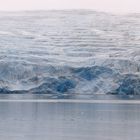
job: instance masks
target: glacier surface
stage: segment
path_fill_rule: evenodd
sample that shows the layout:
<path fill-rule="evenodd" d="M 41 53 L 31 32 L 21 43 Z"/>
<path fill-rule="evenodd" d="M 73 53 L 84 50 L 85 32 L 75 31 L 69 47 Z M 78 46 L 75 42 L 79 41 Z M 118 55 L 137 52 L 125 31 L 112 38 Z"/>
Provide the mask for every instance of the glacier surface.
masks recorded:
<path fill-rule="evenodd" d="M 116 15 L 106 13 L 82 10 L 70 10 L 68 11 L 45 11 L 23 12 L 0 12 L 0 93 L 17 93 L 62 94 L 105 94 L 140 94 L 140 14 Z"/>

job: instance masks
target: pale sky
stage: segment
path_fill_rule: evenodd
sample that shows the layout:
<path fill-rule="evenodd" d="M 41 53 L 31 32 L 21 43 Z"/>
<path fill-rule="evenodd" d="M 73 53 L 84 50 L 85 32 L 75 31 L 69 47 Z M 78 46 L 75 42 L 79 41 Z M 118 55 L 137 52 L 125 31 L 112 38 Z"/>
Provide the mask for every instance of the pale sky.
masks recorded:
<path fill-rule="evenodd" d="M 57 9 L 90 9 L 100 11 L 110 12 L 119 13 L 126 13 L 135 12 L 140 13 L 140 0 L 0 0 L 0 10 L 5 11 L 9 11 L 26 10 L 40 10 Z"/>

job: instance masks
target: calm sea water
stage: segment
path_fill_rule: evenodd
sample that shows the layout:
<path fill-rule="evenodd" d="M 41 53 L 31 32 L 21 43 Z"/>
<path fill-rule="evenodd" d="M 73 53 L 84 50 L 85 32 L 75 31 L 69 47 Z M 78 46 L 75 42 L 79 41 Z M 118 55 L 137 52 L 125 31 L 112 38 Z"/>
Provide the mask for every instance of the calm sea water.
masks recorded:
<path fill-rule="evenodd" d="M 0 102 L 0 139 L 5 140 L 48 140 L 94 140 L 92 139 L 101 140 L 140 140 L 140 135 L 139 131 L 140 127 L 140 104 L 124 104 L 90 103 L 61 103 L 57 103 L 27 102 Z"/>

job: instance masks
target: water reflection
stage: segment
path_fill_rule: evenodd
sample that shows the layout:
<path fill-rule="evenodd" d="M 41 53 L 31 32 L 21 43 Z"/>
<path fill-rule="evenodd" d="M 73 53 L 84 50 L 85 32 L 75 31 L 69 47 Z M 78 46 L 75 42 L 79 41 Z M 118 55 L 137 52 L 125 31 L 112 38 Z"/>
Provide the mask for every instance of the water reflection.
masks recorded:
<path fill-rule="evenodd" d="M 7 102 L 0 102 L 0 139 L 7 140 L 11 139 L 14 140 L 56 140 L 94 140 L 92 139 L 101 140 L 136 140 L 140 139 L 139 128 L 140 130 L 140 105 L 128 104 L 106 104 L 70 103 L 41 103 L 11 102 L 13 103 Z"/>
<path fill-rule="evenodd" d="M 0 94 L 0 99 L 20 100 L 21 98 L 22 100 L 29 99 L 38 99 L 36 100 L 41 99 L 77 99 L 81 100 L 79 99 L 90 100 L 119 100 L 117 99 L 122 100 L 138 100 L 140 99 L 140 95 L 114 95 L 98 94 L 90 94 L 84 93 L 86 94 L 80 94 L 75 93 L 71 94 Z"/>

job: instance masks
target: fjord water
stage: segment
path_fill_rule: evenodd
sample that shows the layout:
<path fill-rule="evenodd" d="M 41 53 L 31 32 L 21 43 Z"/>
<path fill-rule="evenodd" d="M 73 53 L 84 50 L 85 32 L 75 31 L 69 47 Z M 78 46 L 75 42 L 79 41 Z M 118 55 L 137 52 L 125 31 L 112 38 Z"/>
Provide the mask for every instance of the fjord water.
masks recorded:
<path fill-rule="evenodd" d="M 0 102 L 0 139 L 3 140 L 47 140 L 94 140 L 92 139 L 99 140 L 139 140 L 140 138 L 139 130 L 140 126 L 140 114 L 139 107 L 140 109 L 140 104 L 115 104 L 99 103 L 101 104 L 93 103 L 92 104 L 86 103 L 57 103 L 27 102 Z"/>
<path fill-rule="evenodd" d="M 1 12 L 0 15 L 0 93 L 44 93 L 53 94 L 51 93 L 60 94 L 74 93 L 83 94 L 110 94 L 139 94 L 140 88 L 140 14 L 122 15 L 114 15 L 105 13 L 90 11 L 74 10 L 72 11 L 47 11 L 25 12 Z"/>

